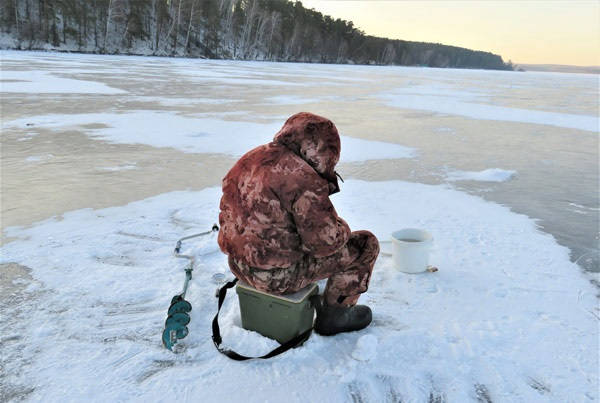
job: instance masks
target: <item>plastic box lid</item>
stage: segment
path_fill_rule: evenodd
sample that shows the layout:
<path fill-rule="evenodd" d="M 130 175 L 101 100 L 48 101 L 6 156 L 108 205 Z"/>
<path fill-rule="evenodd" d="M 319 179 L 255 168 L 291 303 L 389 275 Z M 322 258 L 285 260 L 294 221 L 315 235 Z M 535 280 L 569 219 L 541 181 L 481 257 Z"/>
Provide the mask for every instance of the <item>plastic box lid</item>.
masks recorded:
<path fill-rule="evenodd" d="M 298 291 L 297 292 L 283 295 L 278 295 L 265 292 L 257 289 L 239 280 L 237 287 L 252 292 L 262 294 L 266 296 L 283 300 L 292 303 L 296 304 L 303 303 L 306 299 L 318 285 L 317 283 L 313 283 Z"/>

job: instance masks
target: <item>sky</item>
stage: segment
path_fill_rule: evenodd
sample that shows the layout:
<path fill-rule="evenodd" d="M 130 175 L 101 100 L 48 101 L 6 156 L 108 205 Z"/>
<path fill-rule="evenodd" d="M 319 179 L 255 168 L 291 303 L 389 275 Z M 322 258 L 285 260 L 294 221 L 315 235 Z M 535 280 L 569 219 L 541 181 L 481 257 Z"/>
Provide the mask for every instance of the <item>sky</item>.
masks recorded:
<path fill-rule="evenodd" d="M 387 0 L 306 0 L 301 3 L 307 8 L 313 8 L 332 17 L 353 21 L 355 26 L 370 35 L 415 41 L 433 42 L 492 52 L 501 55 L 505 61 L 528 64 L 560 64 L 584 66 L 600 66 L 600 0 L 465 0 L 461 1 L 443 0 Z"/>

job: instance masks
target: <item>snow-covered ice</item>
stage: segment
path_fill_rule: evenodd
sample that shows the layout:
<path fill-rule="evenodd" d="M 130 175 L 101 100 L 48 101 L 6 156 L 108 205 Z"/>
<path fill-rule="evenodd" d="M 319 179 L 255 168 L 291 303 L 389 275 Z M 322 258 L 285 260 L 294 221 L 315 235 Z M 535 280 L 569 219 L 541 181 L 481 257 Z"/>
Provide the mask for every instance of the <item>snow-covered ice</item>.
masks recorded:
<path fill-rule="evenodd" d="M 509 180 L 515 176 L 517 172 L 513 170 L 508 170 L 497 168 L 491 168 L 480 171 L 451 171 L 446 174 L 446 180 L 451 181 L 464 181 L 468 180 L 472 181 L 495 182 L 503 182 Z"/>
<path fill-rule="evenodd" d="M 54 156 L 51 154 L 48 154 L 44 155 L 40 155 L 30 156 L 26 158 L 25 157 L 25 161 L 29 163 L 33 163 L 45 161 L 53 158 Z"/>
<path fill-rule="evenodd" d="M 186 245 L 200 260 L 187 297 L 193 306 L 189 336 L 180 343 L 177 355 L 162 348 L 160 336 L 170 298 L 182 287 L 184 262 L 171 256 L 177 238 L 207 229 L 217 220 L 220 188 L 172 192 L 118 207 L 78 210 L 38 223 L 30 228 L 9 228 L 6 234 L 17 239 L 2 248 L 1 261 L 30 266 L 33 283 L 27 288 L 31 300 L 22 304 L 20 320 L 11 326 L 22 337 L 5 341 L 17 359 L 5 363 L 11 381 L 33 390 L 27 397 L 33 401 L 247 401 L 327 402 L 362 401 L 473 401 L 488 395 L 492 401 L 592 401 L 598 399 L 598 303 L 596 290 L 569 259 L 568 250 L 537 229 L 534 221 L 509 209 L 441 185 L 433 186 L 398 181 L 374 182 L 347 180 L 333 200 L 339 213 L 354 230 L 369 229 L 384 241 L 394 229 L 416 227 L 428 229 L 437 241 L 430 262 L 440 268 L 440 272 L 412 275 L 394 271 L 389 257 L 379 256 L 368 292 L 360 300 L 374 309 L 373 325 L 362 331 L 325 338 L 315 334 L 301 347 L 267 361 L 235 362 L 218 353 L 212 344 L 210 324 L 216 310 L 214 272 L 228 273 L 226 258 L 218 249 L 215 238 Z M 276 342 L 241 328 L 236 297 L 234 292 L 227 299 L 220 320 L 224 344 L 243 354 L 261 355 L 275 346 Z"/>
<path fill-rule="evenodd" d="M 485 99 L 492 95 L 485 92 L 466 91 L 462 89 L 453 89 L 443 85 L 429 85 L 425 86 L 402 87 L 378 94 L 380 98 L 389 105 L 400 108 L 430 111 L 446 114 L 463 116 L 474 119 L 530 123 L 570 128 L 594 132 L 600 131 L 600 118 L 596 116 L 555 112 L 509 107 L 490 104 Z"/>
<path fill-rule="evenodd" d="M 138 167 L 134 164 L 126 164 L 124 165 L 115 166 L 107 167 L 100 167 L 97 169 L 104 171 L 109 171 L 113 172 L 127 170 L 131 170 L 138 169 Z"/>
<path fill-rule="evenodd" d="M 274 120 L 270 123 L 261 123 L 236 120 L 217 119 L 199 115 L 195 117 L 183 116 L 174 112 L 141 110 L 124 113 L 96 113 L 65 115 L 44 115 L 18 119 L 2 123 L 3 128 L 18 128 L 35 127 L 59 131 L 75 127 L 83 128 L 85 132 L 93 138 L 121 144 L 144 144 L 156 147 L 172 147 L 184 152 L 205 153 L 219 153 L 240 156 L 256 146 L 270 142 L 281 127 L 285 119 Z M 415 149 L 398 144 L 341 136 L 342 147 L 341 162 L 358 162 L 376 159 L 412 158 L 416 153 Z M 100 126 L 92 128 L 84 126 L 98 123 Z"/>
<path fill-rule="evenodd" d="M 236 102 L 240 102 L 239 100 L 197 97 L 185 98 L 164 97 L 154 96 L 131 96 L 126 98 L 127 101 L 135 101 L 151 103 L 157 102 L 158 103 L 165 106 L 186 106 L 198 104 L 209 104 L 218 105 L 232 103 Z"/>
<path fill-rule="evenodd" d="M 315 103 L 319 102 L 319 98 L 308 98 L 297 96 L 283 95 L 279 95 L 281 96 L 276 96 L 265 99 L 268 103 L 278 104 L 291 105 L 298 105 L 311 103 Z"/>
<path fill-rule="evenodd" d="M 163 349 L 160 338 L 170 298 L 181 289 L 184 263 L 171 256 L 176 239 L 209 228 L 217 219 L 220 189 L 167 193 L 119 207 L 73 211 L 26 228 L 8 228 L 4 235 L 16 239 L 1 248 L 0 263 L 15 262 L 31 268 L 31 278 L 18 278 L 13 284 L 27 284 L 25 300 L 7 307 L 0 321 L 0 398 L 6 385 L 21 385 L 16 390 L 31 401 L 299 401 L 452 401 L 598 401 L 598 291 L 569 259 L 569 251 L 537 228 L 536 221 L 499 205 L 448 188 L 395 181 L 371 183 L 348 179 L 334 199 L 337 210 L 355 230 L 370 229 L 383 241 L 401 227 L 418 227 L 432 231 L 436 242 L 431 261 L 441 271 L 416 275 L 394 272 L 389 256 L 379 255 L 369 292 L 360 301 L 373 307 L 374 323 L 364 331 L 330 337 L 312 336 L 305 345 L 272 360 L 236 363 L 217 353 L 210 339 L 210 323 L 216 310 L 214 272 L 229 274 L 225 260 L 214 239 L 188 244 L 201 261 L 187 297 L 194 306 L 189 336 L 180 343 L 177 355 Z M 59 152 L 43 148 L 53 134 L 58 145 L 72 129 L 102 141 L 119 144 L 143 144 L 195 153 L 219 153 L 237 157 L 257 145 L 270 141 L 288 115 L 309 106 L 315 112 L 332 117 L 341 131 L 358 137 L 342 136 L 342 162 L 417 157 L 404 161 L 429 173 L 460 164 L 462 171 L 445 171 L 446 180 L 509 180 L 519 171 L 522 177 L 501 187 L 553 180 L 573 186 L 575 181 L 562 173 L 578 173 L 582 145 L 598 131 L 597 76 L 443 69 L 247 62 L 2 51 L 1 91 L 5 93 L 10 119 L 3 118 L 2 129 L 14 129 L 24 142 L 10 163 L 29 170 L 53 152 L 60 165 L 69 166 L 70 142 Z M 241 328 L 236 295 L 230 294 L 220 322 L 225 344 L 246 355 L 260 355 L 278 344 Z M 119 160 L 118 155 L 109 162 L 93 164 L 85 173 L 86 180 L 148 171 L 136 155 Z M 580 192 L 560 205 L 591 223 L 598 210 L 593 200 Z M 493 162 L 489 153 L 471 154 L 466 162 L 464 143 L 450 147 L 456 139 L 479 140 L 477 147 L 500 147 Z M 536 144 L 543 166 L 522 163 L 510 150 L 533 148 Z M 571 168 L 553 171 L 549 179 L 543 175 L 555 164 Z M 402 166 L 393 161 L 394 177 L 404 175 Z M 563 154 L 565 141 L 581 146 Z M 525 202 L 534 206 L 539 200 L 530 194 Z M 67 113 L 80 104 L 86 113 Z M 403 109 L 438 113 L 407 113 Z"/>
<path fill-rule="evenodd" d="M 126 93 L 126 91 L 111 87 L 101 82 L 74 79 L 62 77 L 47 72 L 37 71 L 17 71 L 3 70 L 0 74 L 0 92 L 10 93 L 51 94 L 121 94 Z"/>

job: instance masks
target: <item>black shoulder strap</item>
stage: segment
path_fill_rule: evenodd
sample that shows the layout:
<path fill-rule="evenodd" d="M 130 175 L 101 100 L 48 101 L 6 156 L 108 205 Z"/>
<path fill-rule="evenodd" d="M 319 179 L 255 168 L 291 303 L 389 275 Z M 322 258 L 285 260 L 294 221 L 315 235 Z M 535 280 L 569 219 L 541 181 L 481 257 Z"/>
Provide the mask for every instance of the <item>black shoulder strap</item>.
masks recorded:
<path fill-rule="evenodd" d="M 222 342 L 218 321 L 218 317 L 228 289 L 232 288 L 237 283 L 238 279 L 237 278 L 229 282 L 219 289 L 218 296 L 218 310 L 212 322 L 213 341 L 218 351 L 230 358 L 239 361 L 258 358 L 259 359 L 267 359 L 278 355 L 301 344 L 309 338 L 312 331 L 312 328 L 311 328 L 289 340 L 265 355 L 258 357 L 249 357 L 239 354 L 232 350 L 227 349 L 220 346 Z"/>

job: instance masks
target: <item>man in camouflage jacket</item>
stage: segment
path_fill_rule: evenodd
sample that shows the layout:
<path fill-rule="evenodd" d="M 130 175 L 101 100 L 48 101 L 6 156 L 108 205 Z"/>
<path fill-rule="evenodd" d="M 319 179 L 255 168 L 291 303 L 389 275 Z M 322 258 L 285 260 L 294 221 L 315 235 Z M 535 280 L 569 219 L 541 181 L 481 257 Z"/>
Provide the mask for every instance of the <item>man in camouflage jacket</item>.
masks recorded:
<path fill-rule="evenodd" d="M 218 239 L 221 250 L 228 255 L 230 269 L 237 278 L 262 291 L 281 295 L 294 292 L 318 280 L 328 278 L 323 307 L 318 308 L 315 329 L 322 334 L 331 334 L 365 327 L 371 319 L 371 310 L 365 306 L 355 306 L 360 295 L 367 290 L 372 270 L 379 251 L 379 245 L 375 236 L 367 231 L 351 232 L 347 223 L 338 216 L 328 196 L 339 191 L 335 168 L 340 156 L 340 139 L 335 125 L 329 119 L 303 112 L 290 117 L 271 142 L 249 151 L 233 167 L 224 178 L 219 220 L 221 227 Z"/>

